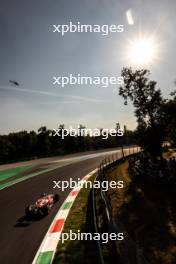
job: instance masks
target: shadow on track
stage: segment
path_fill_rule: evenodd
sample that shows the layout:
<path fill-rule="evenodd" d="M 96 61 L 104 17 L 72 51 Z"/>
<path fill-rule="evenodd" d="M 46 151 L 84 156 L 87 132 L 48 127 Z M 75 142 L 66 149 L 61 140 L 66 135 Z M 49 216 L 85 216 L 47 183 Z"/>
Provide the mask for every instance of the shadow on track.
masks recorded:
<path fill-rule="evenodd" d="M 44 217 L 45 219 L 45 216 L 41 217 L 43 216 L 39 217 L 28 217 L 25 215 L 16 220 L 16 222 L 14 226 L 15 227 L 27 227 L 34 223 L 35 222 L 42 220 Z"/>

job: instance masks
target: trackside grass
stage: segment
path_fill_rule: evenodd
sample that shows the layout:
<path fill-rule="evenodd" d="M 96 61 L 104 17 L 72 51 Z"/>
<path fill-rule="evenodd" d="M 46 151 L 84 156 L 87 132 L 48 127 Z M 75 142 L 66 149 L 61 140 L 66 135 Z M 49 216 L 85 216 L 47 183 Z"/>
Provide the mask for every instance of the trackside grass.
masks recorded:
<path fill-rule="evenodd" d="M 89 242 L 90 241 L 80 241 L 76 240 L 72 241 L 68 240 L 63 243 L 59 242 L 54 261 L 54 264 L 61 263 L 97 263 L 96 260 L 97 259 L 96 252 L 95 248 L 96 246 L 93 241 Z M 80 231 L 81 232 L 90 232 L 91 226 L 90 222 L 89 224 L 88 222 L 89 214 L 91 210 L 88 205 L 89 201 L 89 196 L 91 192 L 91 189 L 87 188 L 82 188 L 77 197 L 71 209 L 68 217 L 65 223 L 63 233 L 69 233 L 71 229 L 73 233 L 74 232 L 78 232 L 79 229 Z M 93 181 L 96 175 L 92 175 L 94 176 L 89 180 Z"/>
<path fill-rule="evenodd" d="M 142 249 L 143 254 L 150 264 L 176 264 L 176 223 L 175 218 L 176 214 L 175 203 L 175 193 L 174 188 L 169 187 L 161 182 L 158 183 L 153 177 L 145 177 L 145 175 L 129 175 L 128 168 L 128 161 L 124 162 L 108 172 L 107 177 L 108 180 L 123 180 L 124 182 L 125 188 L 119 190 L 117 189 L 109 189 L 107 194 L 111 204 L 113 217 L 117 221 L 121 222 L 130 236 L 138 245 L 140 249 Z"/>

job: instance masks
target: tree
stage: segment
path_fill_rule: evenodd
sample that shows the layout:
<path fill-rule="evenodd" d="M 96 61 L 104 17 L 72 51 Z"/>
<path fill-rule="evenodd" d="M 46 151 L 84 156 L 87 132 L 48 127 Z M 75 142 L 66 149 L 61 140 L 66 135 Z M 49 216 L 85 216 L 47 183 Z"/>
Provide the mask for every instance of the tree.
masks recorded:
<path fill-rule="evenodd" d="M 39 157 L 40 156 L 46 156 L 50 155 L 51 146 L 50 137 L 51 131 L 47 129 L 47 127 L 45 126 L 43 126 L 39 128 L 38 131 L 37 140 L 38 138 L 37 142 L 38 140 L 37 148 Z"/>
<path fill-rule="evenodd" d="M 138 126 L 138 130 L 139 144 L 149 153 L 154 157 L 158 156 L 162 156 L 162 144 L 164 133 L 162 126 L 160 122 L 161 116 L 161 107 L 164 101 L 162 97 L 160 89 L 157 89 L 156 86 L 157 82 L 151 80 L 150 81 L 148 77 L 150 73 L 147 69 L 140 69 L 133 71 L 132 68 L 123 68 L 121 74 L 124 79 L 124 85 L 119 88 L 119 95 L 123 97 L 125 106 L 127 105 L 129 100 L 131 101 L 135 109 L 134 113 L 137 119 Z"/>
<path fill-rule="evenodd" d="M 166 138 L 175 148 L 176 144 L 176 98 L 174 95 L 173 99 L 171 99 L 164 103 L 162 107 L 164 109 L 162 109 L 164 114 L 163 115 L 163 122 L 166 128 L 166 132 L 167 138 Z M 175 95 L 175 93 L 172 94 Z"/>

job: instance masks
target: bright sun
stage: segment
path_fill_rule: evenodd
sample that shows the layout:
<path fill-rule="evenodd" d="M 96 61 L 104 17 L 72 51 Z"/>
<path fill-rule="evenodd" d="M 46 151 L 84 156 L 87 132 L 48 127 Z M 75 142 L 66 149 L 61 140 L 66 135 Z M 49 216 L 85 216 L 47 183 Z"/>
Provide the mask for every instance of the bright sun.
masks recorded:
<path fill-rule="evenodd" d="M 131 64 L 138 66 L 148 65 L 150 63 L 154 61 L 156 54 L 156 46 L 154 40 L 151 38 L 141 38 L 134 41 L 130 42 L 130 44 L 127 55 L 130 63 Z"/>

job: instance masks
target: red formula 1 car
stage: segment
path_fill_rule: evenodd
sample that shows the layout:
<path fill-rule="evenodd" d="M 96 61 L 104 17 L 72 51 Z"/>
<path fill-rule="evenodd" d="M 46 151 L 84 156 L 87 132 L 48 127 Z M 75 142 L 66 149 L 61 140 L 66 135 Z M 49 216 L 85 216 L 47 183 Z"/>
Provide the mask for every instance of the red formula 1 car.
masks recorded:
<path fill-rule="evenodd" d="M 59 195 L 57 194 L 42 194 L 39 199 L 34 203 L 36 204 L 32 204 L 28 206 L 27 206 L 25 211 L 26 215 L 28 218 L 35 217 L 43 217 L 49 214 L 50 211 L 54 204 L 55 203 L 59 200 Z"/>

